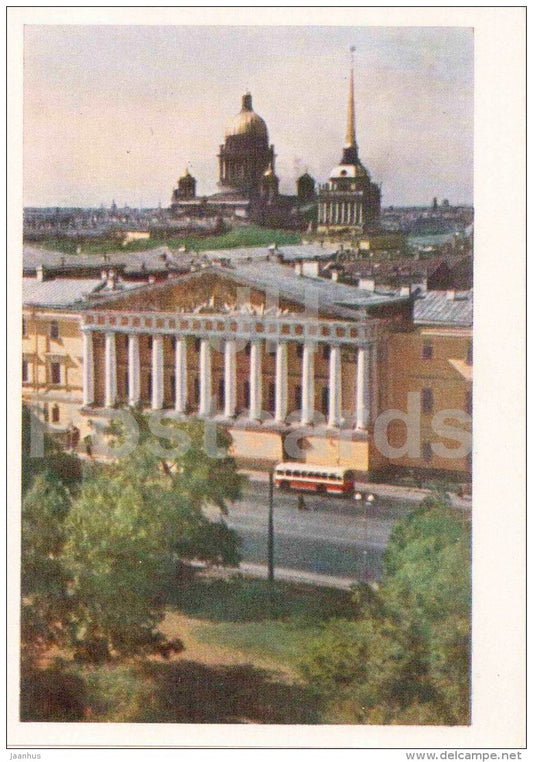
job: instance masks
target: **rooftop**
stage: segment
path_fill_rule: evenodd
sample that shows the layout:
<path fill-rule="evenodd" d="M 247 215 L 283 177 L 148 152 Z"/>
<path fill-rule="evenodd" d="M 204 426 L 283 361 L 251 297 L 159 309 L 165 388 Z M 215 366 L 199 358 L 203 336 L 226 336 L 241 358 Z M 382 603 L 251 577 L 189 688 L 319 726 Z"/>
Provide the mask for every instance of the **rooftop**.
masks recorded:
<path fill-rule="evenodd" d="M 65 307 L 78 306 L 89 297 L 87 296 L 100 290 L 106 285 L 104 281 L 93 279 L 62 279 L 46 281 L 40 281 L 34 278 L 23 278 L 23 304 L 31 306 Z"/>
<path fill-rule="evenodd" d="M 414 323 L 420 325 L 433 325 L 438 324 L 443 325 L 472 326 L 473 322 L 473 290 L 468 291 L 430 291 L 416 299 L 414 305 Z"/>

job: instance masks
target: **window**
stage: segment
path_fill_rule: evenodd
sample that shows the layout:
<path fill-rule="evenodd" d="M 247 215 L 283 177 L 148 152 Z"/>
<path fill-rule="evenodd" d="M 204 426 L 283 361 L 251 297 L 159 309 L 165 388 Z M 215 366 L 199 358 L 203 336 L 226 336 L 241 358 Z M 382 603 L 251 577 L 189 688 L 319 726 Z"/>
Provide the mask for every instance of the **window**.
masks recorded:
<path fill-rule="evenodd" d="M 322 356 L 324 360 L 329 360 L 330 354 L 330 345 L 328 344 L 324 344 L 322 350 Z"/>
<path fill-rule="evenodd" d="M 474 342 L 470 341 L 467 346 L 466 357 L 466 362 L 468 365 L 472 365 L 473 361 L 473 343 Z"/>
<path fill-rule="evenodd" d="M 195 376 L 194 381 L 194 386 L 193 390 L 194 400 L 195 405 L 199 405 L 200 397 L 200 385 L 199 378 Z"/>
<path fill-rule="evenodd" d="M 465 393 L 465 408 L 466 412 L 470 415 L 472 415 L 472 392 L 473 391 L 469 390 Z"/>
<path fill-rule="evenodd" d="M 294 387 L 294 398 L 295 410 L 299 410 L 301 405 L 302 397 L 302 388 L 299 384 Z"/>
<path fill-rule="evenodd" d="M 197 353 L 201 352 L 200 351 L 201 341 L 199 338 L 195 338 L 194 341 L 194 351 Z"/>
<path fill-rule="evenodd" d="M 421 355 L 422 359 L 429 360 L 433 358 L 433 344 L 429 341 L 425 341 L 422 346 L 422 350 Z"/>
<path fill-rule="evenodd" d="M 149 351 L 151 351 L 153 346 L 153 338 L 152 336 L 148 336 L 147 339 L 147 346 Z"/>
<path fill-rule="evenodd" d="M 250 356 L 251 352 L 251 343 L 249 342 L 247 342 L 245 346 L 245 354 L 246 356 Z"/>
<path fill-rule="evenodd" d="M 44 422 L 48 423 L 49 419 L 49 408 L 47 403 L 44 403 L 43 410 L 43 418 Z"/>
<path fill-rule="evenodd" d="M 328 415 L 329 405 L 329 387 L 323 386 L 321 394 L 321 411 L 324 415 Z"/>
<path fill-rule="evenodd" d="M 276 388 L 275 383 L 269 382 L 268 391 L 268 403 L 270 411 L 275 411 L 275 406 Z"/>
<path fill-rule="evenodd" d="M 427 415 L 433 413 L 433 389 L 429 388 L 422 389 L 421 401 L 422 413 Z"/>
<path fill-rule="evenodd" d="M 245 404 L 245 408 L 249 408 L 250 404 L 250 384 L 248 380 L 247 379 L 244 383 L 243 388 Z"/>
<path fill-rule="evenodd" d="M 433 452 L 431 443 L 426 441 L 422 443 L 422 459 L 426 462 L 430 462 L 432 459 Z"/>
<path fill-rule="evenodd" d="M 61 383 L 61 363 L 56 361 L 50 363 L 50 383 L 57 385 Z"/>
<path fill-rule="evenodd" d="M 56 403 L 52 408 L 51 415 L 51 419 L 52 423 L 58 423 L 60 419 L 60 411 L 59 407 Z"/>
<path fill-rule="evenodd" d="M 303 350 L 304 348 L 302 343 L 297 343 L 296 346 L 296 353 L 298 358 L 302 358 L 303 356 Z"/>
<path fill-rule="evenodd" d="M 26 320 L 24 316 L 22 318 L 22 336 L 25 337 L 27 336 L 27 329 Z"/>
<path fill-rule="evenodd" d="M 224 378 L 220 378 L 218 385 L 218 406 L 223 409 L 225 404 L 225 387 Z"/>
<path fill-rule="evenodd" d="M 49 334 L 50 338 L 55 339 L 59 339 L 59 326 L 58 321 L 54 320 L 50 322 Z"/>

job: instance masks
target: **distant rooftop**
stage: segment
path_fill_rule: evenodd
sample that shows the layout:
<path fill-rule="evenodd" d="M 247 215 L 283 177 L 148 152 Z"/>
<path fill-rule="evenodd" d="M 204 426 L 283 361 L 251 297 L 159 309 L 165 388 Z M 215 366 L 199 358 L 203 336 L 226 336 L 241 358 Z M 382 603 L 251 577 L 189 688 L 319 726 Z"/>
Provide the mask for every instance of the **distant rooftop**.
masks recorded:
<path fill-rule="evenodd" d="M 421 325 L 432 325 L 439 324 L 443 325 L 472 326 L 473 322 L 473 290 L 468 291 L 430 291 L 415 300 L 414 307 L 414 323 Z"/>
<path fill-rule="evenodd" d="M 106 285 L 102 280 L 90 279 L 62 279 L 46 281 L 40 281 L 34 278 L 23 278 L 23 304 L 31 306 L 68 307 L 78 305 L 86 299 L 88 295 L 101 289 Z"/>

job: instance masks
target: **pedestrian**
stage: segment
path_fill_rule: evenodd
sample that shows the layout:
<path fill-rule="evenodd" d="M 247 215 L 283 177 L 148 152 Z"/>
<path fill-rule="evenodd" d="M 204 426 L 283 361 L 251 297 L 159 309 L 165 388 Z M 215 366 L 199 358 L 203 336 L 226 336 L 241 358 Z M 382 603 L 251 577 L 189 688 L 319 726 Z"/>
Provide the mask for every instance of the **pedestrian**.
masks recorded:
<path fill-rule="evenodd" d="M 303 495 L 299 494 L 298 496 L 297 507 L 299 511 L 307 510 L 306 509 L 306 507 Z"/>
<path fill-rule="evenodd" d="M 90 434 L 89 434 L 84 437 L 85 450 L 88 457 L 92 459 L 92 438 Z"/>

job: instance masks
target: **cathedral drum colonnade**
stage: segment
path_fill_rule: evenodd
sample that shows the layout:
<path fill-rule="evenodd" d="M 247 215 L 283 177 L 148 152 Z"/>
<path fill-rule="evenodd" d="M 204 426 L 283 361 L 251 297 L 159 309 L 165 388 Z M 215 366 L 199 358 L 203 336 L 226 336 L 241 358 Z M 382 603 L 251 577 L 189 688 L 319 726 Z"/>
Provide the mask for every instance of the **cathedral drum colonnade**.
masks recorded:
<path fill-rule="evenodd" d="M 356 348 L 356 379 L 352 402 L 345 399 L 346 407 L 355 409 L 355 428 L 363 433 L 368 429 L 377 412 L 377 353 L 378 328 L 370 322 L 356 326 L 346 321 L 317 320 L 303 322 L 288 318 L 262 318 L 239 315 L 223 316 L 154 314 L 90 311 L 82 314 L 83 352 L 83 407 L 113 407 L 121 401 L 133 405 L 147 401 L 142 399 L 140 342 L 144 339 L 151 348 L 150 360 L 149 407 L 155 411 L 170 406 L 179 413 L 195 412 L 202 417 L 220 416 L 231 421 L 239 413 L 237 403 L 238 353 L 245 350 L 248 356 L 246 386 L 248 390 L 248 418 L 259 423 L 265 411 L 272 415 L 275 423 L 284 424 L 292 412 L 289 405 L 288 382 L 290 372 L 289 353 L 291 345 L 296 345 L 296 353 L 300 358 L 300 407 L 298 424 L 305 426 L 315 423 L 315 358 L 320 349 L 328 359 L 326 418 L 328 428 L 336 428 L 343 424 L 342 377 L 343 373 L 342 348 Z M 127 341 L 126 360 L 126 394 L 120 399 L 118 384 L 117 341 L 119 336 Z M 95 381 L 95 337 L 104 335 L 103 366 L 103 395 L 97 392 Z M 263 366 L 267 351 L 274 354 L 273 399 L 266 400 Z M 189 374 L 193 341 L 199 349 L 196 368 L 198 382 L 196 399 L 191 399 Z M 222 358 L 221 394 L 217 395 L 213 382 L 213 356 L 217 350 Z M 165 366 L 172 360 L 172 382 L 171 399 L 165 393 Z"/>

